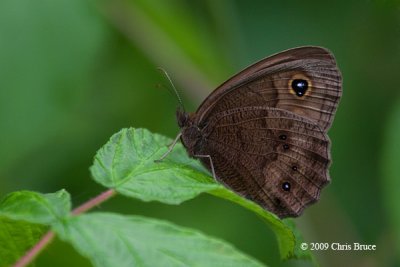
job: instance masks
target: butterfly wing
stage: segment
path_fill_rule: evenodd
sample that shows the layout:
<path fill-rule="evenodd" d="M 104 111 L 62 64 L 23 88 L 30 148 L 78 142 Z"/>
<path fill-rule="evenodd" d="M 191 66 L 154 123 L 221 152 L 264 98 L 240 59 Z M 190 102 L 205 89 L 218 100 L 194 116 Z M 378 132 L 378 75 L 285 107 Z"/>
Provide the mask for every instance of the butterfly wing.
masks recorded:
<path fill-rule="evenodd" d="M 321 190 L 330 180 L 328 172 L 330 161 L 330 141 L 326 134 L 332 123 L 333 117 L 342 93 L 341 76 L 333 56 L 328 50 L 318 47 L 301 47 L 282 52 L 262 60 L 239 73 L 217 88 L 185 122 L 182 132 L 182 137 L 191 155 L 207 155 L 211 157 L 212 167 L 209 158 L 200 159 L 210 170 L 213 166 L 217 179 L 238 193 L 252 200 L 281 217 L 296 216 L 300 215 L 305 207 L 318 200 Z M 199 134 L 192 135 L 188 129 L 192 130 Z"/>
<path fill-rule="evenodd" d="M 197 125 L 206 125 L 210 117 L 225 110 L 241 107 L 258 106 L 273 107 L 287 110 L 307 118 L 318 124 L 323 131 L 327 131 L 332 123 L 333 117 L 342 93 L 342 80 L 333 55 L 326 49 L 319 47 L 301 47 L 288 50 L 264 59 L 252 65 L 225 82 L 209 95 L 197 110 Z M 297 90 L 299 85 L 303 85 L 303 92 Z"/>
<path fill-rule="evenodd" d="M 329 148 L 330 144 L 328 137 L 315 123 L 291 112 L 275 108 L 261 107 L 249 107 L 226 110 L 213 117 L 203 132 L 207 134 L 207 138 L 203 145 L 204 152 L 211 156 L 214 169 L 218 180 L 243 196 L 257 203 L 281 217 L 289 217 L 299 216 L 305 207 L 318 200 L 321 190 L 329 181 L 328 169 L 330 162 Z M 211 168 L 209 159 L 201 159 L 206 166 Z"/>

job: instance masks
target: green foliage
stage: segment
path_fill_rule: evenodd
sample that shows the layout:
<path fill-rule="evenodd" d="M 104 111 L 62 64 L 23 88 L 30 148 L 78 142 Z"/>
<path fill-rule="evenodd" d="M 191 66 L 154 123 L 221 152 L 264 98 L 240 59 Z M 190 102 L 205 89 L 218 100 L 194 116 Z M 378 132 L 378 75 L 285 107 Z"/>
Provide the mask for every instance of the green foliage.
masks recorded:
<path fill-rule="evenodd" d="M 47 225 L 53 226 L 66 220 L 69 216 L 71 205 L 70 196 L 64 189 L 57 192 L 48 194 L 43 194 L 27 191 L 22 191 L 11 193 L 3 198 L 0 203 L 0 266 L 8 266 L 16 261 L 22 255 L 36 243 L 48 228 Z"/>
<path fill-rule="evenodd" d="M 178 204 L 184 201 L 192 198 L 203 192 L 206 192 L 221 187 L 210 178 L 205 170 L 195 161 L 191 160 L 185 155 L 186 153 L 179 144 L 164 161 L 156 164 L 154 160 L 159 159 L 166 149 L 171 140 L 159 135 L 153 135 L 146 130 L 142 129 L 135 130 L 131 129 L 125 129 L 111 137 L 110 141 L 104 146 L 100 150 L 95 157 L 95 161 L 91 169 L 92 174 L 95 180 L 106 187 L 111 188 L 124 195 L 137 198 L 144 201 L 158 201 L 169 204 Z"/>
<path fill-rule="evenodd" d="M 64 189 L 57 192 L 43 195 L 39 193 L 27 191 L 21 191 L 12 193 L 3 198 L 0 204 L 0 216 L 4 216 L 14 220 L 19 220 L 28 221 L 34 223 L 49 225 L 68 216 L 71 208 L 70 196 Z"/>
<path fill-rule="evenodd" d="M 138 216 L 125 216 L 109 213 L 92 213 L 73 218 L 63 225 L 63 229 L 57 231 L 62 239 L 69 242 L 82 254 L 90 258 L 94 266 L 104 267 L 109 266 L 141 266 L 145 267 L 162 266 L 250 266 L 259 267 L 264 265 L 245 255 L 226 243 L 193 230 L 177 226 L 171 223 Z"/>
<path fill-rule="evenodd" d="M 277 237 L 282 258 L 309 258 L 310 254 L 296 253 L 296 241 L 293 233 L 286 223 L 278 218 L 273 214 L 266 211 L 254 203 L 237 195 L 223 186 L 217 183 L 197 161 L 188 158 L 182 145 L 178 144 L 168 156 L 160 163 L 153 163 L 166 152 L 167 146 L 173 141 L 158 134 L 152 134 L 146 129 L 123 129 L 123 130 L 111 137 L 110 141 L 97 153 L 94 164 L 91 169 L 94 179 L 105 186 L 111 188 L 124 195 L 140 199 L 144 201 L 158 201 L 169 204 L 177 204 L 194 197 L 203 192 L 234 202 L 252 211 L 261 217 L 273 230 Z"/>
<path fill-rule="evenodd" d="M 95 266 L 186 266 L 194 264 L 200 266 L 263 266 L 262 264 L 226 243 L 193 230 L 174 225 L 170 223 L 139 216 L 126 216 L 109 213 L 96 213 L 74 216 L 70 216 L 71 210 L 70 194 L 64 190 L 49 194 L 43 194 L 27 191 L 14 192 L 3 198 L 0 203 L 0 215 L 2 226 L 0 233 L 0 243 L 9 249 L 0 249 L 0 253 L 6 261 L 2 266 L 11 263 L 38 239 L 38 234 L 42 234 L 44 228 L 36 224 L 47 225 L 63 240 L 70 243 L 83 255 L 89 258 Z M 283 221 L 254 203 L 239 196 L 216 182 L 198 162 L 189 158 L 179 143 L 164 161 L 155 163 L 166 150 L 166 145 L 172 141 L 160 135 L 150 133 L 147 129 L 122 129 L 111 137 L 110 141 L 98 151 L 91 169 L 94 179 L 103 185 L 123 195 L 146 201 L 157 201 L 169 204 L 177 204 L 195 197 L 204 192 L 236 203 L 259 215 L 271 228 L 277 236 L 282 258 L 311 258 L 309 253 L 300 252 L 296 249 L 301 238 L 295 238 L 292 221 Z M 10 224 L 11 220 L 18 223 Z"/>
<path fill-rule="evenodd" d="M 56 232 L 60 238 L 72 244 L 79 252 L 88 257 L 95 266 L 185 266 L 193 264 L 204 266 L 215 264 L 219 266 L 263 266 L 262 264 L 240 252 L 225 242 L 204 235 L 196 231 L 180 227 L 167 222 L 136 216 L 125 216 L 109 213 L 94 213 L 73 217 L 69 216 L 70 206 L 69 195 L 64 189 L 53 194 L 42 194 L 25 191 L 13 193 L 5 197 L 0 204 L 0 213 L 3 219 L 0 234 L 0 241 L 3 245 L 0 250 L 0 254 L 4 260 L 0 266 L 5 266 L 9 264 L 11 259 L 15 260 L 17 254 L 23 252 L 22 248 L 27 249 L 33 242 L 38 240 L 38 234 L 43 233 L 42 228 L 30 223 L 37 222 L 44 224 L 50 223 L 52 230 Z M 10 218 L 25 221 L 10 224 Z"/>
<path fill-rule="evenodd" d="M 0 216 L 0 266 L 9 266 L 17 261 L 21 255 L 22 255 L 29 249 L 36 244 L 48 228 L 48 227 L 42 225 L 30 223 L 25 221 L 19 221 L 13 220 L 5 216 Z"/>
<path fill-rule="evenodd" d="M 225 242 L 207 236 L 201 233 L 166 222 L 138 216 L 126 216 L 109 213 L 94 213 L 70 217 L 71 208 L 70 195 L 64 189 L 51 194 L 43 194 L 27 191 L 14 192 L 3 198 L 0 203 L 0 215 L 2 226 L 0 233 L 0 242 L 9 249 L 0 252 L 9 264 L 38 238 L 43 229 L 36 224 L 48 225 L 63 240 L 70 243 L 83 255 L 89 258 L 95 266 L 186 266 L 195 264 L 199 266 L 263 266 L 259 262 L 244 254 Z M 295 238 L 292 221 L 283 221 L 252 202 L 241 197 L 214 181 L 197 161 L 188 158 L 182 146 L 178 144 L 165 160 L 159 163 L 154 163 L 166 150 L 166 145 L 172 141 L 160 135 L 150 133 L 147 129 L 122 129 L 111 137 L 110 141 L 98 151 L 91 169 L 94 179 L 103 185 L 110 188 L 123 195 L 146 201 L 157 201 L 169 204 L 178 204 L 205 192 L 241 205 L 260 216 L 271 228 L 277 236 L 279 247 L 283 258 L 311 258 L 309 253 L 299 252 L 297 248 L 301 238 Z M 9 220 L 18 221 L 14 226 L 10 226 Z M 15 244 L 10 246 L 9 236 L 15 237 L 10 240 Z M 16 242 L 16 236 L 22 237 Z"/>

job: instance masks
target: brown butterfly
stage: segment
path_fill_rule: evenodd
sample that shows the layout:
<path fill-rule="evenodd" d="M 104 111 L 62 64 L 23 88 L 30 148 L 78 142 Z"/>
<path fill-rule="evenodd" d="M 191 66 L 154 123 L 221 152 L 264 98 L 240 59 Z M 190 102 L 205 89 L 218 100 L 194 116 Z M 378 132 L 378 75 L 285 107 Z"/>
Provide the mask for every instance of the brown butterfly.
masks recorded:
<path fill-rule="evenodd" d="M 334 57 L 331 52 L 324 48 L 308 46 L 291 49 L 266 58 L 250 66 L 234 76 L 221 85 L 206 98 L 195 113 L 187 113 L 178 108 L 177 119 L 181 130 L 170 150 L 180 137 L 190 157 L 198 158 L 213 174 L 216 179 L 239 194 L 253 201 L 282 218 L 299 216 L 305 208 L 319 199 L 321 189 L 330 182 L 328 170 L 331 161 L 330 150 L 330 142 L 327 132 L 332 123 L 337 106 L 342 93 L 342 79 Z"/>

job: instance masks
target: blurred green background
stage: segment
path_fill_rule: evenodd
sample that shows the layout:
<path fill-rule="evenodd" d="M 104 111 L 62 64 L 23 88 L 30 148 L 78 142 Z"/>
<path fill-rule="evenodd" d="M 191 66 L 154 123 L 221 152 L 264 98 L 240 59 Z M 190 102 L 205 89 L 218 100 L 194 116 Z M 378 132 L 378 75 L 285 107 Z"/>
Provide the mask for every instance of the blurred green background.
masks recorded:
<path fill-rule="evenodd" d="M 179 131 L 175 119 L 176 100 L 160 84 L 169 86 L 156 67 L 165 68 L 182 94 L 187 108 L 193 111 L 216 86 L 246 66 L 270 54 L 301 45 L 321 45 L 333 51 L 343 75 L 343 96 L 331 131 L 333 164 L 331 170 L 332 183 L 323 191 L 320 202 L 307 209 L 302 217 L 295 219 L 307 242 L 327 242 L 377 244 L 377 252 L 347 251 L 316 251 L 315 255 L 321 266 L 400 266 L 400 173 L 397 168 L 400 163 L 400 5 L 398 1 L 248 1 L 133 0 L 93 1 L 71 0 L 0 0 L 0 166 L 0 197 L 11 191 L 24 189 L 50 193 L 65 187 L 71 194 L 75 206 L 105 190 L 91 180 L 88 169 L 95 153 L 111 135 L 124 127 L 144 127 L 172 138 Z M 167 219 L 180 225 L 194 228 L 229 241 L 241 250 L 272 266 L 309 266 L 303 261 L 280 262 L 275 236 L 257 216 L 234 204 L 205 195 L 178 206 L 170 206 L 157 203 L 144 203 L 117 196 L 98 209 Z M 39 256 L 36 266 L 90 266 L 89 262 L 66 244 L 56 241 Z"/>

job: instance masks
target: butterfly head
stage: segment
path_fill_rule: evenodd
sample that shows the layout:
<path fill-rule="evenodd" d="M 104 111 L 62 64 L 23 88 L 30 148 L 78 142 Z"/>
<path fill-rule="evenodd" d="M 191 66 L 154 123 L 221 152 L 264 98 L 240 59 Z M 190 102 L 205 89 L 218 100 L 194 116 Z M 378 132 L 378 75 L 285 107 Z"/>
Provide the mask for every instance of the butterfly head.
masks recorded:
<path fill-rule="evenodd" d="M 195 121 L 195 113 L 187 113 L 180 109 L 178 109 L 176 115 L 179 127 L 181 128 L 181 139 L 183 144 L 187 149 L 189 155 L 191 156 L 199 154 L 201 148 L 202 134 L 201 130 L 198 126 Z"/>
<path fill-rule="evenodd" d="M 178 108 L 176 112 L 176 116 L 179 127 L 182 128 L 188 125 L 189 123 L 189 114 L 184 111 L 183 109 L 179 108 Z"/>
<path fill-rule="evenodd" d="M 196 118 L 195 120 L 196 114 L 197 113 L 188 113 L 183 110 L 184 109 L 178 108 L 176 114 L 177 121 L 179 126 L 181 129 L 186 128 L 193 126 L 197 127 Z"/>

